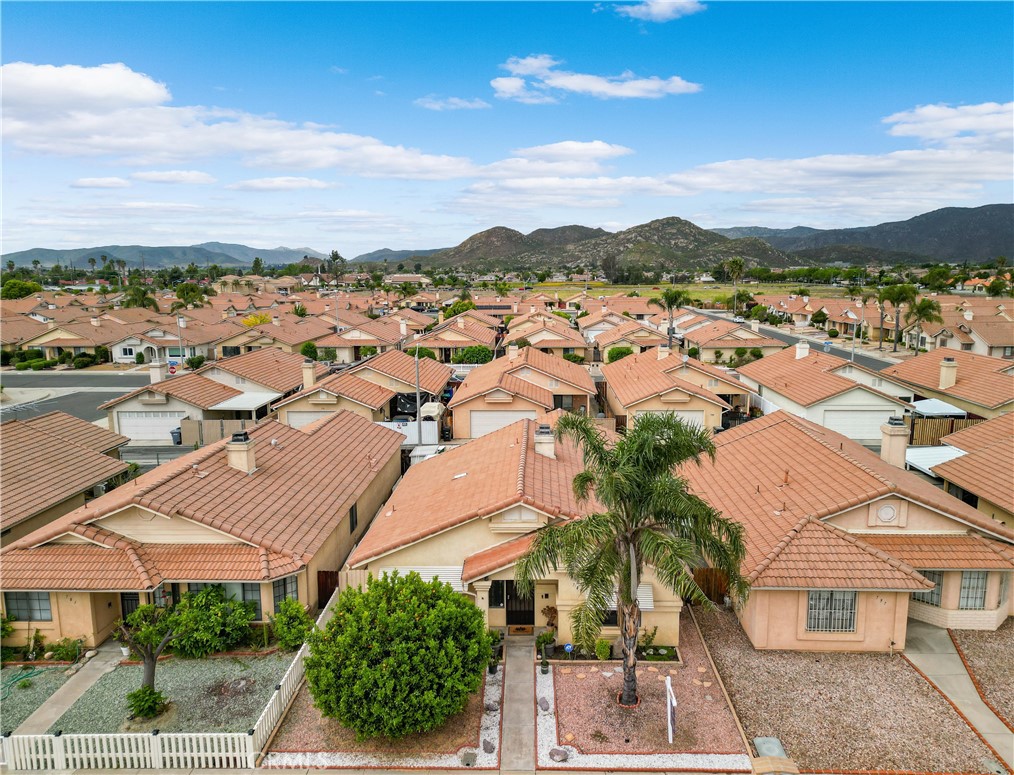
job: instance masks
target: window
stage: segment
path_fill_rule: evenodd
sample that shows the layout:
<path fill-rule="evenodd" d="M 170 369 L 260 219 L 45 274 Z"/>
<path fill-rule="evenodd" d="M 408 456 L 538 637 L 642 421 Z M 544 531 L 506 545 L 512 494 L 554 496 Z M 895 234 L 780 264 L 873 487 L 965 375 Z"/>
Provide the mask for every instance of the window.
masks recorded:
<path fill-rule="evenodd" d="M 489 608 L 505 608 L 505 582 L 501 580 L 492 582 L 489 592 Z"/>
<path fill-rule="evenodd" d="M 181 347 L 167 347 L 167 353 L 169 357 L 181 357 Z"/>
<path fill-rule="evenodd" d="M 246 380 L 242 377 L 236 376 L 235 379 L 235 384 L 240 385 L 246 384 Z"/>
<path fill-rule="evenodd" d="M 1010 574 L 1004 572 L 1001 576 L 1000 586 L 998 598 L 998 607 L 1002 607 L 1007 602 L 1009 590 Z"/>
<path fill-rule="evenodd" d="M 947 488 L 947 492 L 974 508 L 978 508 L 978 504 L 979 500 L 978 496 L 973 493 L 969 492 L 958 486 L 948 482 Z"/>
<path fill-rule="evenodd" d="M 165 585 L 161 585 L 152 591 L 152 603 L 157 606 L 161 607 L 165 607 L 171 604 L 171 597 Z"/>
<path fill-rule="evenodd" d="M 813 632 L 855 632 L 857 592 L 848 590 L 844 592 L 819 590 L 809 592 L 806 630 Z"/>
<path fill-rule="evenodd" d="M 237 346 L 222 346 L 222 354 L 223 358 L 232 357 L 241 354 L 241 348 Z"/>
<path fill-rule="evenodd" d="M 555 388 L 559 387 L 559 381 L 555 379 L 550 379 L 548 383 L 550 388 Z"/>
<path fill-rule="evenodd" d="M 966 351 L 970 351 L 973 347 L 973 343 L 962 343 L 961 346 L 961 350 Z"/>
<path fill-rule="evenodd" d="M 1005 346 L 1003 350 L 1003 358 L 1009 358 L 1014 356 L 1014 347 L 1010 346 Z"/>
<path fill-rule="evenodd" d="M 52 621 L 52 616 L 49 592 L 4 592 L 5 607 L 7 615 L 19 621 Z"/>
<path fill-rule="evenodd" d="M 878 377 L 874 377 L 872 381 L 872 386 L 875 387 L 881 387 L 883 383 L 883 379 Z"/>
<path fill-rule="evenodd" d="M 618 613 L 616 608 L 606 609 L 601 626 L 605 627 L 618 627 Z"/>
<path fill-rule="evenodd" d="M 985 608 L 985 600 L 987 577 L 987 571 L 962 571 L 959 601 L 959 610 L 981 610 Z"/>
<path fill-rule="evenodd" d="M 719 383 L 720 382 L 716 379 L 709 379 L 707 383 L 707 387 L 711 388 L 716 387 L 718 387 Z"/>
<path fill-rule="evenodd" d="M 280 604 L 285 598 L 298 599 L 298 584 L 296 575 L 273 581 L 273 601 L 276 614 Z"/>
<path fill-rule="evenodd" d="M 563 409 L 568 411 L 572 411 L 574 407 L 574 396 L 570 395 L 557 395 L 553 397 L 554 405 L 554 409 Z"/>
<path fill-rule="evenodd" d="M 242 583 L 242 587 L 241 598 L 244 603 L 253 603 L 254 617 L 255 620 L 263 620 L 261 605 L 260 583 Z"/>
<path fill-rule="evenodd" d="M 565 355 L 574 353 L 574 348 L 572 347 L 566 347 L 564 348 L 563 349 L 563 354 Z"/>
<path fill-rule="evenodd" d="M 358 524 L 358 515 L 357 504 L 353 504 L 349 512 L 349 524 L 350 534 L 355 532 L 357 528 Z"/>
<path fill-rule="evenodd" d="M 121 355 L 129 357 L 134 355 L 134 347 L 121 347 Z"/>
<path fill-rule="evenodd" d="M 912 594 L 912 599 L 932 606 L 939 607 L 941 602 L 941 595 L 943 575 L 941 571 L 920 570 L 919 572 L 930 581 L 932 581 L 935 585 L 933 589 L 919 591 Z"/>

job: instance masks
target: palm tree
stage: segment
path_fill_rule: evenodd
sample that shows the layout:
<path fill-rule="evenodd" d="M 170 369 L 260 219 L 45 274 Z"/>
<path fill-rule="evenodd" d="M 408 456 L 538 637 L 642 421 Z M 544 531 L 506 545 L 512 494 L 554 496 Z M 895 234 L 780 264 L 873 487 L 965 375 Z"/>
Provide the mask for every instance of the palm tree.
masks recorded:
<path fill-rule="evenodd" d="M 745 262 L 743 258 L 739 257 L 734 257 L 727 260 L 724 265 L 727 276 L 733 281 L 734 288 L 733 299 L 733 311 L 735 317 L 738 304 L 738 280 L 741 279 L 745 271 Z"/>
<path fill-rule="evenodd" d="M 506 282 L 497 282 L 494 286 L 494 291 L 496 296 L 501 297 L 509 296 L 511 291 L 511 284 Z"/>
<path fill-rule="evenodd" d="M 905 317 L 906 324 L 911 324 L 914 320 L 916 333 L 915 342 L 915 348 L 918 354 L 920 346 L 920 341 L 923 323 L 942 323 L 941 308 L 939 302 L 934 299 L 922 298 L 910 305 Z"/>
<path fill-rule="evenodd" d="M 614 594 L 622 631 L 624 683 L 619 703 L 630 706 L 637 702 L 636 647 L 642 618 L 636 591 L 645 566 L 651 566 L 660 582 L 679 596 L 710 607 L 711 603 L 692 577 L 692 569 L 709 563 L 728 574 L 730 593 L 740 601 L 747 595 L 748 584 L 739 571 L 746 552 L 742 527 L 687 490 L 687 482 L 676 473 L 676 467 L 716 454 L 710 432 L 684 423 L 672 413 L 644 415 L 613 444 L 588 417 L 567 414 L 556 422 L 556 438 L 573 440 L 582 451 L 585 469 L 573 479 L 573 490 L 580 502 L 596 501 L 603 511 L 545 527 L 534 534 L 531 547 L 515 566 L 515 579 L 521 594 L 530 594 L 537 580 L 562 567 L 585 598 L 572 612 L 574 638 L 587 649 L 593 644 Z"/>
<path fill-rule="evenodd" d="M 417 291 L 415 284 L 410 282 L 403 282 L 396 289 L 397 294 L 400 299 L 406 299 L 414 295 Z"/>
<path fill-rule="evenodd" d="M 653 298 L 649 300 L 649 304 L 660 308 L 668 314 L 668 346 L 671 351 L 673 344 L 673 324 L 674 314 L 677 310 L 691 302 L 691 298 L 689 294 L 682 290 L 671 287 L 663 289 L 659 298 Z"/>
<path fill-rule="evenodd" d="M 131 284 L 126 290 L 124 297 L 124 306 L 130 308 L 146 308 L 158 312 L 159 308 L 158 302 L 145 285 Z"/>
<path fill-rule="evenodd" d="M 900 332 L 902 312 L 902 307 L 907 304 L 911 307 L 915 302 L 918 295 L 918 291 L 914 285 L 904 284 L 889 286 L 885 291 L 889 292 L 887 298 L 892 304 L 894 311 L 894 340 L 892 352 L 897 352 L 901 336 Z"/>

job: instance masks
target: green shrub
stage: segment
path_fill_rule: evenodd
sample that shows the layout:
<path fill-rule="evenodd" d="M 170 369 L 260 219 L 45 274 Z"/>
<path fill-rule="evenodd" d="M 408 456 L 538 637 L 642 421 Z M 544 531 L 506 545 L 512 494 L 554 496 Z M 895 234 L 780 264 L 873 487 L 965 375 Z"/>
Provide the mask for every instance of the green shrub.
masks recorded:
<path fill-rule="evenodd" d="M 571 362 L 578 364 L 584 364 L 584 357 L 576 353 L 564 353 L 563 358 Z"/>
<path fill-rule="evenodd" d="M 837 338 L 839 335 L 839 331 L 836 329 L 831 329 L 827 331 L 827 334 L 829 338 Z"/>
<path fill-rule="evenodd" d="M 173 641 L 173 650 L 181 656 L 189 658 L 201 658 L 217 652 L 226 651 L 247 641 L 250 635 L 250 625 L 254 617 L 253 604 L 238 601 L 234 598 L 226 599 L 223 588 L 215 585 L 196 592 L 184 594 L 174 613 L 174 628 L 177 634 Z"/>
<path fill-rule="evenodd" d="M 435 579 L 426 583 L 415 572 L 403 577 L 396 573 L 369 581 L 366 590 L 351 586 L 340 595 L 332 617 L 323 630 L 313 630 L 308 639 L 310 652 L 305 661 L 306 678 L 315 703 L 325 717 L 334 718 L 357 733 L 360 740 L 378 736 L 397 738 L 434 729 L 465 709 L 469 696 L 481 688 L 491 651 L 491 641 L 481 612 L 471 601 Z"/>
<path fill-rule="evenodd" d="M 337 360 L 337 355 L 336 348 L 326 347 L 319 350 L 320 360 L 329 362 L 333 362 Z"/>
<path fill-rule="evenodd" d="M 141 365 L 145 363 L 143 352 L 139 351 L 135 353 L 135 364 Z"/>
<path fill-rule="evenodd" d="M 417 352 L 420 359 L 427 358 L 437 360 L 437 357 L 435 353 L 432 349 L 424 347 L 416 347 L 405 350 L 406 353 L 414 358 Z"/>
<path fill-rule="evenodd" d="M 43 359 L 44 355 L 42 349 L 34 348 L 23 351 L 22 360 L 29 361 Z"/>
<path fill-rule="evenodd" d="M 41 371 L 44 367 L 45 369 L 46 361 L 41 359 L 39 360 L 34 360 L 29 363 L 31 370 L 36 371 Z"/>
<path fill-rule="evenodd" d="M 756 360 L 763 358 L 763 351 L 759 348 L 750 348 L 749 353 L 750 357 Z"/>
<path fill-rule="evenodd" d="M 0 351 L 0 366 L 10 366 L 12 359 L 12 353 L 9 351 L 3 350 L 5 351 Z"/>
<path fill-rule="evenodd" d="M 700 350 L 696 347 L 691 347 L 687 352 L 688 357 L 698 359 L 700 355 Z"/>
<path fill-rule="evenodd" d="M 611 657 L 612 647 L 610 642 L 606 639 L 600 638 L 595 641 L 595 655 L 598 660 L 603 661 L 607 660 Z"/>
<path fill-rule="evenodd" d="M 0 638 L 5 639 L 14 633 L 15 629 L 12 623 L 16 620 L 14 616 L 9 616 L 4 613 L 0 613 Z"/>
<path fill-rule="evenodd" d="M 554 630 L 548 629 L 540 633 L 536 638 L 536 648 L 541 651 L 544 647 L 554 643 L 556 634 Z"/>
<path fill-rule="evenodd" d="M 738 347 L 734 349 L 734 354 L 737 360 L 742 360 L 746 358 L 749 350 L 745 347 Z"/>
<path fill-rule="evenodd" d="M 95 349 L 95 358 L 97 363 L 106 363 L 110 361 L 110 353 L 107 347 L 98 344 Z"/>
<path fill-rule="evenodd" d="M 652 647 L 657 636 L 658 627 L 654 626 L 650 632 L 645 626 L 642 630 L 642 633 L 639 639 L 639 645 L 642 650 Z"/>
<path fill-rule="evenodd" d="M 18 688 L 22 690 L 27 690 L 32 688 L 33 684 L 30 679 L 25 679 L 17 683 Z"/>
<path fill-rule="evenodd" d="M 94 365 L 94 359 L 89 355 L 79 355 L 73 359 L 73 367 L 76 369 L 82 369 Z"/>
<path fill-rule="evenodd" d="M 62 364 L 69 364 L 73 361 L 74 357 L 73 351 L 68 350 L 64 350 L 58 358 L 58 362 Z"/>
<path fill-rule="evenodd" d="M 166 698 L 162 693 L 150 687 L 142 687 L 125 695 L 132 716 L 139 718 L 152 718 L 161 714 L 166 704 Z"/>
<path fill-rule="evenodd" d="M 307 341 L 300 347 L 300 353 L 303 357 L 314 361 L 318 360 L 319 355 L 315 343 Z"/>
<path fill-rule="evenodd" d="M 313 621 L 302 604 L 296 599 L 286 598 L 279 604 L 276 615 L 271 619 L 277 641 L 282 648 L 289 650 L 295 650 L 302 646 L 313 627 Z"/>
<path fill-rule="evenodd" d="M 632 348 L 628 346 L 623 346 L 619 347 L 615 347 L 607 351 L 607 362 L 612 363 L 633 354 Z"/>
<path fill-rule="evenodd" d="M 66 637 L 50 645 L 50 650 L 53 654 L 53 659 L 59 661 L 76 661 L 81 649 L 81 641 Z"/>
<path fill-rule="evenodd" d="M 455 356 L 451 359 L 454 364 L 480 364 L 490 362 L 493 358 L 493 353 L 491 349 L 482 345 L 474 345 L 463 349 Z"/>
<path fill-rule="evenodd" d="M 194 370 L 199 369 L 204 364 L 206 359 L 204 355 L 196 355 L 185 359 L 185 364 L 189 370 Z"/>
<path fill-rule="evenodd" d="M 16 363 L 15 368 L 16 371 L 23 371 L 29 369 L 29 363 L 24 361 Z"/>
<path fill-rule="evenodd" d="M 56 359 L 50 359 L 45 361 L 44 368 L 54 368 L 60 362 Z"/>
<path fill-rule="evenodd" d="M 378 351 L 376 347 L 370 346 L 364 346 L 360 348 L 360 359 L 371 357 L 377 354 Z"/>

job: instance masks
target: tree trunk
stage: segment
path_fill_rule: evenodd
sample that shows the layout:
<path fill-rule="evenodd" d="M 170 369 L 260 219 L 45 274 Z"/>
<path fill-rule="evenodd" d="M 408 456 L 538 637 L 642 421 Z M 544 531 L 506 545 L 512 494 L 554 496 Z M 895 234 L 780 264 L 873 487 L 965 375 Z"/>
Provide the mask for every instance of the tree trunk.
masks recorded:
<path fill-rule="evenodd" d="M 883 332 L 883 328 L 885 313 L 885 309 L 881 305 L 880 310 L 879 337 L 879 343 L 878 350 L 883 350 L 883 343 L 884 339 Z"/>
<path fill-rule="evenodd" d="M 895 318 L 895 325 L 894 340 L 892 352 L 896 353 L 898 349 L 898 346 L 900 338 L 900 304 L 898 313 Z"/>
<path fill-rule="evenodd" d="M 623 658 L 623 686 L 620 699 L 620 704 L 628 706 L 635 706 L 638 700 L 636 670 L 637 661 L 636 656 L 637 638 L 640 630 L 641 614 L 638 603 L 620 603 L 622 620 Z"/>
<path fill-rule="evenodd" d="M 142 688 L 148 688 L 154 690 L 155 684 L 155 674 L 157 662 L 157 657 L 151 653 L 151 649 L 146 649 L 143 658 L 143 673 Z"/>
<path fill-rule="evenodd" d="M 673 342 L 673 312 L 670 308 L 669 314 L 668 325 L 668 347 L 671 353 Z"/>

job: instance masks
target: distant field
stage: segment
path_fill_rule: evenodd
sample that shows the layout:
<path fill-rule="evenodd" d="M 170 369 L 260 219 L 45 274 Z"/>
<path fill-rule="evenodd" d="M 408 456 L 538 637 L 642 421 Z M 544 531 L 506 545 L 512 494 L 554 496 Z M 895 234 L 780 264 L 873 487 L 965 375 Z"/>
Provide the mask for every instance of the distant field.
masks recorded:
<path fill-rule="evenodd" d="M 758 284 L 740 283 L 739 288 L 754 294 L 789 294 L 801 287 L 808 287 L 812 296 L 824 298 L 845 298 L 846 288 L 821 285 L 802 285 L 798 282 L 792 283 L 762 283 Z M 656 296 L 669 284 L 649 285 L 611 285 L 600 283 L 590 283 L 586 286 L 589 292 L 605 296 L 634 292 L 646 297 Z M 689 293 L 692 298 L 712 302 L 719 298 L 730 296 L 734 291 L 731 283 L 710 283 L 681 285 L 673 286 Z M 550 293 L 558 292 L 561 296 L 574 294 L 585 290 L 586 285 L 578 283 L 547 283 L 536 284 L 535 290 Z"/>

